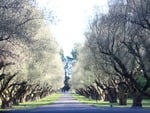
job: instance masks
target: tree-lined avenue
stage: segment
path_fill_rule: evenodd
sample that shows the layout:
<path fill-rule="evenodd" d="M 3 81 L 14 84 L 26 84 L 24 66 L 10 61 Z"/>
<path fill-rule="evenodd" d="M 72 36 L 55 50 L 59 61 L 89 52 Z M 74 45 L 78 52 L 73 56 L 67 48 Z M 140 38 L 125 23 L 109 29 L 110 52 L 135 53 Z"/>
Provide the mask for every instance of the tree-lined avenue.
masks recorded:
<path fill-rule="evenodd" d="M 33 109 L 27 110 L 17 110 L 5 112 L 3 113 L 61 113 L 59 112 L 64 113 L 136 113 L 134 112 L 139 113 L 149 113 L 149 109 L 145 109 L 129 108 L 114 108 L 108 107 L 100 108 L 92 106 L 85 104 L 83 104 L 73 98 L 72 98 L 70 93 L 64 93 L 60 99 L 54 103 L 54 104 L 41 107 Z"/>

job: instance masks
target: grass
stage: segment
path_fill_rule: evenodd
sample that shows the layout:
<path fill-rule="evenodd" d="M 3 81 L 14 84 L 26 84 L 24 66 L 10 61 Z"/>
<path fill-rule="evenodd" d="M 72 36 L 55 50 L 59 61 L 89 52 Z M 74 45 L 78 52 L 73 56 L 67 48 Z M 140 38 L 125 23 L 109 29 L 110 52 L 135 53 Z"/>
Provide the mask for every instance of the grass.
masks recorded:
<path fill-rule="evenodd" d="M 77 94 L 72 94 L 73 97 L 83 103 L 84 103 L 95 106 L 100 107 L 110 107 L 110 103 L 107 101 L 98 101 L 87 98 L 84 97 Z M 113 103 L 112 105 L 113 107 L 128 108 L 132 106 L 132 99 L 128 99 L 127 101 L 127 105 L 120 105 L 117 103 Z M 143 104 L 143 108 L 150 108 L 150 99 L 144 99 L 142 103 Z"/>
<path fill-rule="evenodd" d="M 20 103 L 18 106 L 13 106 L 12 109 L 27 109 L 36 108 L 41 106 L 48 105 L 53 103 L 60 98 L 62 94 L 58 93 L 55 93 L 51 95 L 37 101 L 31 102 Z M 1 108 L 0 111 L 2 110 Z M 11 110 L 10 108 L 9 110 Z"/>
<path fill-rule="evenodd" d="M 20 103 L 18 106 L 13 106 L 12 110 L 13 109 L 27 109 L 36 108 L 40 106 L 52 104 L 53 103 L 60 98 L 62 94 L 58 93 L 55 93 L 49 96 L 47 96 L 47 97 L 37 101 L 31 102 Z M 105 101 L 97 101 L 97 102 L 94 100 L 86 98 L 82 96 L 76 94 L 72 94 L 73 97 L 83 103 L 84 103 L 95 106 L 102 107 L 110 107 L 110 103 L 107 101 L 103 102 Z M 128 104 L 123 106 L 119 105 L 117 104 L 119 103 L 115 103 L 114 102 L 113 107 L 125 107 L 123 108 L 131 107 L 132 103 L 132 99 L 128 99 L 127 103 Z M 146 108 L 150 108 L 150 99 L 144 99 L 143 102 L 143 107 Z M 1 109 L 0 109 L 1 112 L 3 110 Z"/>

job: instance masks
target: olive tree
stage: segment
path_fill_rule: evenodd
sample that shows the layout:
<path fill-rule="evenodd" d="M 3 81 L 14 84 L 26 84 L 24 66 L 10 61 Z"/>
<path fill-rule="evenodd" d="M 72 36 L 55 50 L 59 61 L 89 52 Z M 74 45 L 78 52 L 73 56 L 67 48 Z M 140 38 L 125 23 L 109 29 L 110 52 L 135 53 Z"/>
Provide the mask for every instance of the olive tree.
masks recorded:
<path fill-rule="evenodd" d="M 54 90 L 61 86 L 63 71 L 63 67 L 61 62 L 59 59 L 59 52 L 58 45 L 50 32 L 49 27 L 44 27 L 48 24 L 42 19 L 44 19 L 43 15 L 40 10 L 35 7 L 34 1 L 30 0 L 22 0 L 24 1 L 16 0 L 2 0 L 0 3 L 0 72 L 1 70 L 0 77 L 0 98 L 2 102 L 1 108 L 11 108 L 13 104 L 17 104 L 22 101 L 35 100 L 37 96 L 41 98 L 49 94 Z M 54 87 L 52 82 L 56 81 L 57 76 L 60 79 L 56 83 Z"/>
<path fill-rule="evenodd" d="M 13 79 L 19 74 L 19 70 L 21 70 L 17 68 L 19 67 L 18 62 L 21 59 L 23 59 L 23 54 L 21 54 L 24 49 L 21 49 L 25 47 L 25 48 L 27 47 L 20 43 L 23 41 L 26 42 L 28 41 L 29 42 L 30 37 L 32 37 L 36 31 L 36 30 L 39 25 L 39 23 L 35 21 L 32 21 L 36 18 L 42 17 L 41 16 L 41 15 L 35 8 L 31 1 L 26 0 L 22 1 L 16 0 L 3 0 L 1 1 L 0 2 L 0 40 L 1 46 L 0 50 L 1 62 L 0 60 L 1 68 L 0 66 L 1 72 L 1 88 L 0 96 L 2 103 L 2 108 L 7 108 L 11 107 L 12 103 L 12 94 L 10 97 L 10 94 L 14 93 L 15 86 L 17 86 L 22 83 L 21 82 L 16 84 L 17 83 L 13 83 Z"/>
<path fill-rule="evenodd" d="M 131 106 L 142 106 L 141 101 L 142 103 L 143 96 L 145 95 L 149 96 L 149 65 L 148 67 L 149 61 L 147 55 L 148 51 L 149 43 L 148 35 L 149 37 L 149 30 L 143 26 L 148 26 L 149 22 L 148 16 L 149 8 L 148 1 L 140 1 L 136 3 L 134 0 L 133 4 L 131 1 L 124 2 L 126 1 L 121 0 L 117 3 L 111 4 L 110 6 L 110 10 L 108 14 L 103 16 L 96 15 L 95 18 L 91 24 L 90 29 L 88 33 L 87 38 L 88 41 L 91 46 L 91 51 L 93 51 L 97 50 L 97 53 L 99 56 L 102 68 L 105 72 L 115 76 L 123 83 L 121 86 L 124 84 L 130 89 L 130 93 L 133 97 L 133 105 Z M 136 18 L 136 16 L 141 14 L 141 12 L 143 17 Z M 142 13 L 140 9 L 140 8 L 143 8 Z M 93 50 L 93 44 L 95 48 Z M 144 10 L 144 6 L 146 5 L 145 9 Z M 127 97 L 126 94 L 124 98 Z M 107 68 L 110 67 L 109 69 Z"/>

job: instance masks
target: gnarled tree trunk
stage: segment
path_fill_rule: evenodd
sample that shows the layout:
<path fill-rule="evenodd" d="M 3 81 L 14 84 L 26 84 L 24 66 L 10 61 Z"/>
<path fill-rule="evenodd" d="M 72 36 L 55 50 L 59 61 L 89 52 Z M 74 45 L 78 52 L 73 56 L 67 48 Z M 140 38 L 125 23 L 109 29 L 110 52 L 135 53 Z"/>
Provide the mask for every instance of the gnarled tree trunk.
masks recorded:
<path fill-rule="evenodd" d="M 133 95 L 133 102 L 132 107 L 142 107 L 142 105 L 143 95 L 138 92 L 135 92 Z"/>
<path fill-rule="evenodd" d="M 109 102 L 112 103 L 116 103 L 117 101 L 117 93 L 115 88 L 108 88 L 107 91 L 108 89 L 108 94 Z"/>
<path fill-rule="evenodd" d="M 128 88 L 126 83 L 124 82 L 120 82 L 118 85 L 118 93 L 119 105 L 127 105 L 128 92 Z"/>
<path fill-rule="evenodd" d="M 1 98 L 2 103 L 1 104 L 1 108 L 3 109 L 7 109 L 12 108 L 13 103 L 12 102 L 9 98 L 9 100 L 7 100 L 3 98 Z"/>
<path fill-rule="evenodd" d="M 127 96 L 128 98 L 127 94 L 119 94 L 118 98 L 119 100 L 119 105 L 127 105 Z"/>

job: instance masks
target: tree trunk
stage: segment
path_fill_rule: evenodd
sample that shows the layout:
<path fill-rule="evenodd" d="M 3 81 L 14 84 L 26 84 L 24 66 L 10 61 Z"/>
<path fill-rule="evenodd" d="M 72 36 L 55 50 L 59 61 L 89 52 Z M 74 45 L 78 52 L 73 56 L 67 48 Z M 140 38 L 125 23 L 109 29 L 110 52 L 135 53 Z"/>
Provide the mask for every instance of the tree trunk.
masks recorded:
<path fill-rule="evenodd" d="M 142 107 L 142 105 L 143 95 L 142 95 L 139 93 L 134 93 L 133 98 L 133 102 L 132 107 Z"/>
<path fill-rule="evenodd" d="M 119 105 L 127 105 L 127 103 L 128 93 L 118 92 Z"/>
<path fill-rule="evenodd" d="M 3 109 L 7 109 L 12 108 L 12 101 L 10 101 L 2 100 L 1 108 Z"/>
<path fill-rule="evenodd" d="M 15 98 L 13 98 L 13 105 L 19 105 L 19 100 Z"/>
<path fill-rule="evenodd" d="M 26 102 L 27 92 L 26 90 L 21 96 L 19 99 L 21 100 L 19 102 L 21 103 Z"/>
<path fill-rule="evenodd" d="M 127 105 L 127 98 L 125 97 L 121 97 L 123 98 L 119 98 L 119 105 Z"/>
<path fill-rule="evenodd" d="M 105 88 L 103 95 L 104 101 L 109 101 L 109 95 L 106 89 Z"/>
<path fill-rule="evenodd" d="M 115 88 L 108 88 L 107 91 L 108 89 L 108 94 L 109 102 L 112 103 L 116 103 L 117 101 L 117 93 Z"/>
<path fill-rule="evenodd" d="M 20 103 L 26 102 L 25 101 L 26 96 L 25 95 L 20 98 Z"/>
<path fill-rule="evenodd" d="M 121 82 L 119 83 L 118 84 L 118 95 L 119 101 L 119 105 L 127 105 L 127 101 L 129 88 L 128 87 L 126 83 L 125 82 Z"/>

